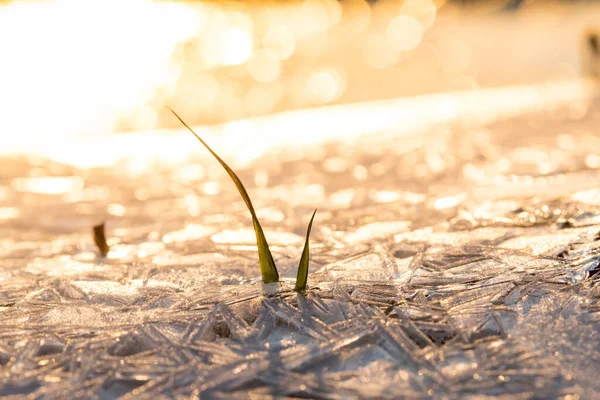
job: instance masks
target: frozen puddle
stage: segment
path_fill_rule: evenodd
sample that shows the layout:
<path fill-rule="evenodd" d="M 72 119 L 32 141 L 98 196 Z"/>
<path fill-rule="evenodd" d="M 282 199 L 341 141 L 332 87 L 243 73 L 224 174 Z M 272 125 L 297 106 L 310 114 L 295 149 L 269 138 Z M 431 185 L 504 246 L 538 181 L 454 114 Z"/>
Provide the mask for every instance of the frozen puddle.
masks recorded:
<path fill-rule="evenodd" d="M 299 158 L 277 147 L 262 149 L 254 160 L 236 164 L 258 211 L 282 277 L 281 284 L 261 284 L 251 223 L 235 188 L 197 145 L 188 140 L 182 153 L 195 153 L 191 159 L 145 160 L 146 164 L 132 165 L 129 159 L 90 169 L 43 156 L 34 159 L 5 155 L 0 161 L 0 396 L 39 398 L 292 398 L 344 399 L 349 398 L 591 398 L 600 388 L 595 376 L 600 365 L 597 338 L 600 333 L 600 191 L 600 142 L 594 128 L 600 125 L 600 102 L 584 97 L 575 105 L 563 101 L 472 123 L 445 117 L 408 135 L 388 127 L 379 134 L 354 136 L 350 143 L 335 136 Z M 305 298 L 292 290 L 306 224 L 315 206 L 319 209 L 312 232 L 310 290 Z M 97 257 L 90 235 L 91 226 L 105 219 L 111 251 L 106 259 Z"/>

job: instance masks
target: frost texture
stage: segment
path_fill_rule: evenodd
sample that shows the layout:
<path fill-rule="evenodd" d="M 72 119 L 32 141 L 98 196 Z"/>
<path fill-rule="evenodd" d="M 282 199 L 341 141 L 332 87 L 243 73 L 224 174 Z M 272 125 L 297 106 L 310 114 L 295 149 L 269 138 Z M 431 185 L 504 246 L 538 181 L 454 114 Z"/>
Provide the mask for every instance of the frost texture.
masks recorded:
<path fill-rule="evenodd" d="M 152 164 L 143 172 L 124 161 L 112 168 L 80 170 L 48 160 L 1 159 L 0 168 L 0 396 L 50 398 L 151 399 L 161 397 L 241 398 L 268 396 L 332 399 L 363 398 L 551 398 L 572 395 L 589 398 L 600 390 L 595 374 L 600 366 L 597 338 L 600 333 L 600 198 L 600 140 L 587 128 L 600 125 L 598 104 L 592 103 L 585 117 L 566 109 L 520 117 L 473 130 L 458 125 L 395 139 L 393 133 L 376 142 L 365 136 L 364 143 L 319 145 L 318 156 L 285 158 L 285 152 L 267 155 L 239 172 L 253 198 L 283 280 L 280 284 L 261 285 L 250 218 L 227 176 L 203 173 L 209 159 L 185 160 L 170 165 Z M 316 206 L 320 211 L 311 239 L 312 261 L 306 298 L 292 291 L 307 217 Z M 106 258 L 96 256 L 89 229 L 105 219 L 111 251 Z M 31 177 L 31 173 L 65 177 L 59 181 Z"/>

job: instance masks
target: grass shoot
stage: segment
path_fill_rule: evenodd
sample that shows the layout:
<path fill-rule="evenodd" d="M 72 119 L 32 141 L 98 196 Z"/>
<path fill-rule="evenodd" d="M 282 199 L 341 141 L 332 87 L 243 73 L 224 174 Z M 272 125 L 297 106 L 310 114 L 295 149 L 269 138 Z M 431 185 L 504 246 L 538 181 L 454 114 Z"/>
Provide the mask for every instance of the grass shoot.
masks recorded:
<path fill-rule="evenodd" d="M 233 181 L 251 214 L 258 247 L 259 262 L 263 283 L 279 282 L 279 275 L 265 236 L 257 217 L 255 211 L 248 194 L 245 188 L 235 172 L 220 158 L 204 140 L 188 125 L 182 119 L 175 111 L 167 107 L 179 120 L 204 146 L 217 160 L 226 171 Z"/>
<path fill-rule="evenodd" d="M 316 214 L 317 210 L 315 209 L 310 220 L 307 230 L 304 248 L 301 257 L 297 273 L 297 277 L 296 281 L 295 290 L 299 292 L 302 292 L 306 290 L 308 276 L 309 264 L 309 239 L 313 221 Z"/>
<path fill-rule="evenodd" d="M 270 249 L 262 228 L 257 218 L 256 213 L 246 189 L 237 175 L 189 125 L 173 110 L 169 107 L 167 107 L 177 118 L 200 142 L 215 158 L 226 171 L 234 183 L 246 205 L 251 215 L 257 243 L 260 269 L 263 283 L 279 282 L 279 275 Z M 307 231 L 304 248 L 302 254 L 298 269 L 295 290 L 301 292 L 306 290 L 309 266 L 309 238 L 314 218 L 317 210 L 315 210 L 310 220 Z"/>

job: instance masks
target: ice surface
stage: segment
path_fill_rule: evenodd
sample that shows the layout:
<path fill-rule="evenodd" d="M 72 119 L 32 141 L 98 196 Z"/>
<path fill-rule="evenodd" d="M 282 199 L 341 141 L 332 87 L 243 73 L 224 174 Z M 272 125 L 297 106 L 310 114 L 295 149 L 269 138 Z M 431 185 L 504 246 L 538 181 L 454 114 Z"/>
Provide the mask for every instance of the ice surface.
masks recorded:
<path fill-rule="evenodd" d="M 279 284 L 261 284 L 254 239 L 246 209 L 226 176 L 184 170 L 197 162 L 161 165 L 129 175 L 121 165 L 85 170 L 42 159 L 1 159 L 0 183 L 0 396 L 39 398 L 249 398 L 457 398 L 593 398 L 600 389 L 595 373 L 600 366 L 597 338 L 600 333 L 600 233 L 599 169 L 589 165 L 589 154 L 600 154 L 600 142 L 591 127 L 600 125 L 600 103 L 595 99 L 584 116 L 573 114 L 568 107 L 501 120 L 476 129 L 459 124 L 424 132 L 421 137 L 386 135 L 368 145 L 323 144 L 314 158 L 290 158 L 274 151 L 239 171 L 257 208 L 283 279 Z M 315 207 L 319 208 L 311 239 L 311 271 L 306 298 L 292 291 L 307 220 Z M 91 226 L 105 219 L 111 251 L 105 259 L 96 254 L 90 234 Z"/>

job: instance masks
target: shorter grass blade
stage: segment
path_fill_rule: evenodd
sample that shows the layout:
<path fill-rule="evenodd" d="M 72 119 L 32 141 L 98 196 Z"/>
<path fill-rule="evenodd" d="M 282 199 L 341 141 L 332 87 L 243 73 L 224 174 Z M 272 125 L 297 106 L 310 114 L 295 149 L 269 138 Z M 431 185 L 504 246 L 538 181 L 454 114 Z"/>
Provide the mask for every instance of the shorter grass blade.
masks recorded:
<path fill-rule="evenodd" d="M 102 257 L 106 257 L 110 249 L 109 245 L 107 243 L 105 233 L 105 223 L 100 224 L 93 227 L 93 235 L 94 241 Z"/>
<path fill-rule="evenodd" d="M 314 218 L 316 214 L 317 210 L 315 209 L 311 218 L 308 226 L 304 248 L 301 257 L 298 269 L 295 290 L 299 292 L 302 292 L 306 290 L 308 276 L 309 264 L 309 239 Z"/>
<path fill-rule="evenodd" d="M 235 173 L 190 126 L 185 123 L 179 115 L 169 107 L 167 107 L 179 120 L 204 146 L 216 159 L 226 171 L 236 186 L 246 205 L 251 214 L 257 242 L 259 261 L 263 283 L 267 283 L 278 282 L 279 276 L 265 236 L 261 226 L 257 218 L 255 211 L 248 194 L 241 181 Z"/>

